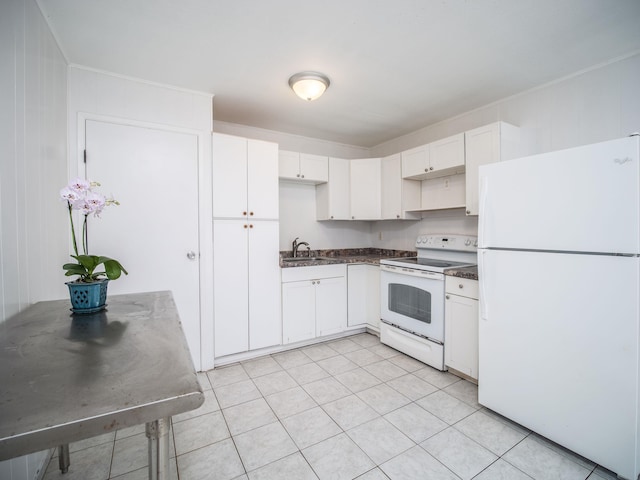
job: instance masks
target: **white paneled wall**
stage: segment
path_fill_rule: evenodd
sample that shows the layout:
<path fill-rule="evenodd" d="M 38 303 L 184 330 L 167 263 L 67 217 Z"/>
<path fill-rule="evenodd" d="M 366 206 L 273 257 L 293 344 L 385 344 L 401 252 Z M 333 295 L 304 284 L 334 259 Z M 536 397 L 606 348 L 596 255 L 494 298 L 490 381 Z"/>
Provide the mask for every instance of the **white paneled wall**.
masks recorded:
<path fill-rule="evenodd" d="M 3 0 L 0 4 L 0 258 L 0 322 L 37 301 L 60 298 L 65 295 L 64 275 L 61 266 L 67 261 L 68 239 L 66 210 L 58 200 L 58 191 L 66 182 L 66 63 L 34 0 Z M 0 477 L 4 480 L 31 480 L 36 478 L 48 451 L 0 462 Z"/>

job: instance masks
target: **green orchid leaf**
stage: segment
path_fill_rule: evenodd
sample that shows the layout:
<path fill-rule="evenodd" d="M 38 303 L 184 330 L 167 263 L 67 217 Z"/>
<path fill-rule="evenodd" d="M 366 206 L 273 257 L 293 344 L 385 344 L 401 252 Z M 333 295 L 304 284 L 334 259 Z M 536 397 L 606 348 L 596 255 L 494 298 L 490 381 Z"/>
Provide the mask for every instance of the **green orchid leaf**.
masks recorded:
<path fill-rule="evenodd" d="M 64 264 L 62 269 L 66 270 L 65 276 L 79 275 L 86 275 L 87 273 L 86 269 L 81 265 L 79 264 L 74 264 L 68 263 L 70 264 Z"/>
<path fill-rule="evenodd" d="M 120 263 L 116 260 L 106 257 L 100 257 L 102 263 L 104 264 L 107 277 L 111 280 L 114 280 L 120 277 L 122 273 L 129 274 Z"/>

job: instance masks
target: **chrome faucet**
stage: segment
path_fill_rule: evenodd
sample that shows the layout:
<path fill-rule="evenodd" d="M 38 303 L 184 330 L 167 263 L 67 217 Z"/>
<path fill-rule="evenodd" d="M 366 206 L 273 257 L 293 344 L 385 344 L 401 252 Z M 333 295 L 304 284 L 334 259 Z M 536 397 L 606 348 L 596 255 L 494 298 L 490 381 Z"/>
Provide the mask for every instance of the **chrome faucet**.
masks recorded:
<path fill-rule="evenodd" d="M 310 253 L 310 247 L 308 243 L 303 241 L 304 242 L 298 242 L 299 237 L 296 237 L 292 243 L 292 255 L 295 259 L 296 258 L 298 254 L 298 250 L 301 245 L 305 245 L 307 248 L 308 253 Z"/>

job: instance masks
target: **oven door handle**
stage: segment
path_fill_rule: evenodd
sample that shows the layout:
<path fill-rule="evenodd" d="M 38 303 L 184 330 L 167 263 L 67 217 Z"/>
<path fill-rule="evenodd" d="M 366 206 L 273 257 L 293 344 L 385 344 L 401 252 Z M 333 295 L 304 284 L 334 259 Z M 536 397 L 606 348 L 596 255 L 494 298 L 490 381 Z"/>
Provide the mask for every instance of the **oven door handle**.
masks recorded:
<path fill-rule="evenodd" d="M 399 275 L 407 275 L 415 277 L 431 279 L 436 280 L 444 280 L 444 274 L 422 270 L 412 269 L 411 268 L 399 267 L 388 265 L 380 265 L 382 271 L 388 272 Z"/>

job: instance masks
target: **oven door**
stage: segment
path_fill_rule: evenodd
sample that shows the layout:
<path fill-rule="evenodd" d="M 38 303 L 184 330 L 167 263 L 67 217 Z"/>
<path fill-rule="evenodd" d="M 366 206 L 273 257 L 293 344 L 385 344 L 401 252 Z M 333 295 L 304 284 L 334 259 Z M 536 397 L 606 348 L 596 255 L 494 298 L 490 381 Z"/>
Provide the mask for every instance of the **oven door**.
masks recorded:
<path fill-rule="evenodd" d="M 444 344 L 444 275 L 439 273 L 387 265 L 381 265 L 381 320 L 405 330 L 425 337 Z"/>

